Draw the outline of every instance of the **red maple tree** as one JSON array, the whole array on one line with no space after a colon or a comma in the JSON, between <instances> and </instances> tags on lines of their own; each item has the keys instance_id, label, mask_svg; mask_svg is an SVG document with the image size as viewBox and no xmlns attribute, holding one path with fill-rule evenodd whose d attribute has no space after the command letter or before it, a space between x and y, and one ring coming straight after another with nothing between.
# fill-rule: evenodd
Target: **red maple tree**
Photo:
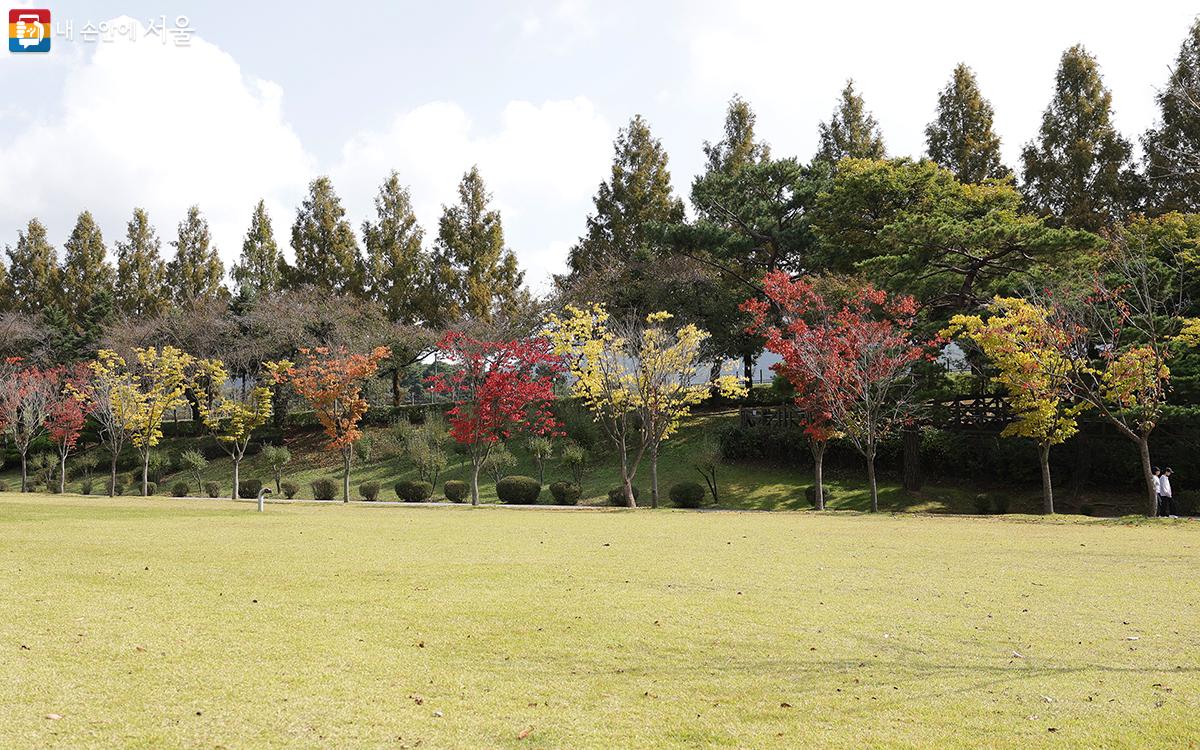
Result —
<instances>
[{"instance_id":1,"label":"red maple tree","mask_svg":"<svg viewBox=\"0 0 1200 750\"><path fill-rule=\"evenodd\" d=\"M363 383L378 372L380 362L392 355L389 348L381 345L366 354L349 353L344 347L299 349L302 360L299 364L285 363L274 371L278 381L290 383L295 391L311 405L328 439L327 449L340 451L343 461L343 501L348 502L350 495L350 476L353 447L362 435L360 423L368 408L368 402L362 395Z\"/></svg>"},{"instance_id":2,"label":"red maple tree","mask_svg":"<svg viewBox=\"0 0 1200 750\"><path fill-rule=\"evenodd\" d=\"M46 421L62 390L62 370L57 368L43 369L36 366L24 366L20 359L10 359L5 362L4 378L0 378L0 426L10 437L21 458L21 492L28 491L27 459L30 445L46 431Z\"/></svg>"},{"instance_id":3,"label":"red maple tree","mask_svg":"<svg viewBox=\"0 0 1200 750\"><path fill-rule=\"evenodd\" d=\"M87 390L83 385L87 379L89 371L85 366L81 366L65 374L57 397L51 405L46 420L47 432L59 455L59 493L65 492L66 468L67 458L77 445L87 418L93 407L83 394Z\"/></svg>"},{"instance_id":4,"label":"red maple tree","mask_svg":"<svg viewBox=\"0 0 1200 750\"><path fill-rule=\"evenodd\" d=\"M478 478L480 470L494 446L519 433L538 435L554 434L559 425L550 408L555 377L563 371L561 359L554 355L549 341L541 337L507 341L488 341L476 339L459 332L450 332L438 343L438 350L454 367L449 372L435 374L426 379L434 392L449 397L455 404L447 413L451 436L459 443L467 446L472 462L472 505L479 504Z\"/></svg>"},{"instance_id":5,"label":"red maple tree","mask_svg":"<svg viewBox=\"0 0 1200 750\"><path fill-rule=\"evenodd\" d=\"M835 432L845 436L865 458L873 512L878 510L875 459L879 443L906 419L912 387L912 365L926 356L925 348L913 342L912 327L917 305L910 295L889 295L867 283L851 282L829 295L809 278L794 279L779 270L764 277L763 286L767 299L748 299L741 307L754 318L747 331L764 336L767 349L783 358L778 369L797 390L797 405L811 441L823 452L824 444ZM813 447L819 470L818 448Z\"/></svg>"}]
</instances>

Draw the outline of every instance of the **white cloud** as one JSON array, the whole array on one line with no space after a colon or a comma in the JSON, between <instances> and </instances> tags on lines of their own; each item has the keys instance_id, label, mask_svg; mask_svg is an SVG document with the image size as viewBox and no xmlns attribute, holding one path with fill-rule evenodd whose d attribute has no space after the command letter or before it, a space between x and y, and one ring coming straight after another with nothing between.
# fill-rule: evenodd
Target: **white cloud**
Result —
<instances>
[{"instance_id":1,"label":"white cloud","mask_svg":"<svg viewBox=\"0 0 1200 750\"><path fill-rule=\"evenodd\" d=\"M503 216L507 239L534 283L563 266L566 246L580 233L591 195L605 175L611 156L612 129L587 98L577 98L536 104L524 101L510 101L502 112L499 127L491 133L477 127L459 105L449 102L433 102L396 116L386 130L361 132L345 145L340 162L332 169L332 178L352 216L369 216L373 211L371 203L380 183L391 169L397 170L403 183L410 185L418 217L432 240L442 205L457 201L457 185L465 171L476 163Z\"/></svg>"},{"instance_id":2,"label":"white cloud","mask_svg":"<svg viewBox=\"0 0 1200 750\"><path fill-rule=\"evenodd\" d=\"M29 124L6 143L0 143L0 228L8 238L33 215L46 222L57 247L65 240L78 212L86 207L96 215L110 247L121 234L134 206L146 207L165 244L189 205L197 202L209 220L225 261L236 257L255 201L265 197L276 219L276 233L312 170L311 159L281 113L282 90L276 84L244 75L235 59L199 37L187 48L145 42L140 32L135 40L124 37L95 45L92 55L79 58L65 78L61 113L52 120Z\"/></svg>"}]
</instances>

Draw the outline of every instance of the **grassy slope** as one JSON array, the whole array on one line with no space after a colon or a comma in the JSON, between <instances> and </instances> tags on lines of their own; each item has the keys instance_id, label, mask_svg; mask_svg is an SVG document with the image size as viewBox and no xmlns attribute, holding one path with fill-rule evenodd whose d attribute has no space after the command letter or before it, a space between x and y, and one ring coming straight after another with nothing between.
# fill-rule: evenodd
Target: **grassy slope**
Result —
<instances>
[{"instance_id":1,"label":"grassy slope","mask_svg":"<svg viewBox=\"0 0 1200 750\"><path fill-rule=\"evenodd\" d=\"M723 508L768 510L801 510L809 507L803 492L813 482L810 469L742 463L722 467L719 477ZM975 497L981 493L1009 498L1012 512L1038 512L1041 502L1039 486L973 487L933 481L916 494L904 491L895 480L880 479L880 500L882 509L897 511L975 513ZM695 468L695 457L705 435L737 420L736 415L696 416L665 444L659 463L660 488L666 505L669 486L680 481L704 482ZM311 432L291 436L287 444L294 457L284 477L302 487L298 497L312 499L310 482L321 477L336 479L340 494L340 457L322 449L321 433ZM367 431L374 439L381 458L354 467L353 490L366 481L379 481L383 488L380 500L396 500L392 487L400 479L416 479L416 473L403 457L386 453L388 429L372 428ZM826 479L833 493L832 509L863 510L869 508L869 496L863 472L827 473ZM605 504L607 491L619 485L619 465L611 452L596 458L585 478L583 504ZM230 492L233 471L227 458L214 459L203 473L202 480L219 482L223 494ZM1137 497L1092 492L1085 498L1096 505L1136 509ZM452 454L450 467L440 479L434 498L441 498L441 484L448 479L469 480L469 466ZM504 473L536 475L536 468L519 440L511 448L519 463ZM242 463L241 478L256 478L270 484L270 472L256 455ZM642 492L642 504L649 504L649 459L645 459L635 481ZM179 474L165 476L158 491L165 495L176 481L188 481L194 494L200 494L191 475ZM196 442L195 438L166 440L159 450L176 454ZM484 502L496 502L493 477L481 474L481 495ZM547 464L546 483L570 478L554 459ZM0 476L14 490L19 484L19 469L8 465ZM1057 499L1062 510L1072 510L1069 499L1062 495ZM547 488L540 499L544 504L552 500ZM68 490L78 491L79 481L74 481Z\"/></svg>"},{"instance_id":2,"label":"grassy slope","mask_svg":"<svg viewBox=\"0 0 1200 750\"><path fill-rule=\"evenodd\" d=\"M1200 743L1200 614L1193 584L1200 554L1195 522L1139 523L809 514L719 514L281 505L262 515L224 501L107 500L0 495L0 743L4 747L383 747L640 748L697 747L1180 748Z\"/></svg>"}]
</instances>

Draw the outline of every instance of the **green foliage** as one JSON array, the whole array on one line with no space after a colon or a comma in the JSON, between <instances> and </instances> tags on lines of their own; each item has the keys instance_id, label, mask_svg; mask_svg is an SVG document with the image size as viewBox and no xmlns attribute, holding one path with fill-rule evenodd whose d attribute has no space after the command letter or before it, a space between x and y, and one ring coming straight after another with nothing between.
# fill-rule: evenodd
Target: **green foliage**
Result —
<instances>
[{"instance_id":1,"label":"green foliage","mask_svg":"<svg viewBox=\"0 0 1200 750\"><path fill-rule=\"evenodd\" d=\"M166 267L167 286L176 304L182 306L188 305L197 300L209 301L221 298L225 293L223 284L224 268L216 248L212 245L208 222L201 214L197 205L189 208L185 219L179 224L177 239L171 243L176 249L176 254Z\"/></svg>"},{"instance_id":2,"label":"green foliage","mask_svg":"<svg viewBox=\"0 0 1200 750\"><path fill-rule=\"evenodd\" d=\"M149 455L147 465L148 476L149 480L156 483L161 482L163 476L171 470L171 462L170 457L161 452L154 452Z\"/></svg>"},{"instance_id":3,"label":"green foliage","mask_svg":"<svg viewBox=\"0 0 1200 750\"><path fill-rule=\"evenodd\" d=\"M827 483L822 483L822 493L825 506L828 509L836 494ZM805 498L809 505L814 508L817 507L816 493L816 489L815 485L811 485L805 488Z\"/></svg>"},{"instance_id":4,"label":"green foliage","mask_svg":"<svg viewBox=\"0 0 1200 750\"><path fill-rule=\"evenodd\" d=\"M48 241L45 227L37 218L30 219L24 231L19 231L16 245L6 247L9 263L7 278L8 291L17 311L38 316L45 310L58 304L60 289L59 272L55 251Z\"/></svg>"},{"instance_id":5,"label":"green foliage","mask_svg":"<svg viewBox=\"0 0 1200 750\"><path fill-rule=\"evenodd\" d=\"M94 487L94 481L90 478L84 478L80 484L80 494L87 496L92 494Z\"/></svg>"},{"instance_id":6,"label":"green foliage","mask_svg":"<svg viewBox=\"0 0 1200 750\"><path fill-rule=\"evenodd\" d=\"M503 503L516 504L535 504L541 492L541 484L536 478L520 475L504 476L496 485L497 498Z\"/></svg>"},{"instance_id":7,"label":"green foliage","mask_svg":"<svg viewBox=\"0 0 1200 750\"><path fill-rule=\"evenodd\" d=\"M993 110L991 104L981 94L974 73L967 65L959 63L955 69L951 81L939 95L936 119L926 128L927 152L930 159L953 172L958 179L965 183L981 183L988 179L1004 179L1012 174L1001 162L1000 139L993 130Z\"/></svg>"},{"instance_id":8,"label":"green foliage","mask_svg":"<svg viewBox=\"0 0 1200 750\"><path fill-rule=\"evenodd\" d=\"M364 482L359 486L360 493L364 500L373 502L377 500L380 492L380 484L377 482Z\"/></svg>"},{"instance_id":9,"label":"green foliage","mask_svg":"<svg viewBox=\"0 0 1200 750\"><path fill-rule=\"evenodd\" d=\"M214 481L206 481L203 486L206 495L210 498L219 498L222 493L219 483Z\"/></svg>"},{"instance_id":10,"label":"green foliage","mask_svg":"<svg viewBox=\"0 0 1200 750\"><path fill-rule=\"evenodd\" d=\"M555 504L560 505L577 505L582 495L580 486L574 483L562 481L558 481L551 484L549 488Z\"/></svg>"},{"instance_id":11,"label":"green foliage","mask_svg":"<svg viewBox=\"0 0 1200 750\"><path fill-rule=\"evenodd\" d=\"M171 491L172 496L178 498L189 496L190 488L188 482L178 481L172 484Z\"/></svg>"},{"instance_id":12,"label":"green foliage","mask_svg":"<svg viewBox=\"0 0 1200 750\"><path fill-rule=\"evenodd\" d=\"M1103 84L1096 60L1080 45L1075 45L1063 54L1057 74L1053 99L1044 114L1038 138L1026 145L1022 152L1026 198L1039 212L1056 218L1062 225L1096 232L1109 227L1137 204L1138 180L1131 161L1131 145L1117 130L1112 120L1112 96Z\"/></svg>"},{"instance_id":13,"label":"green foliage","mask_svg":"<svg viewBox=\"0 0 1200 750\"><path fill-rule=\"evenodd\" d=\"M277 493L281 490L282 472L290 462L292 457L289 450L285 446L269 445L264 445L260 453L261 461L266 464L274 479Z\"/></svg>"},{"instance_id":14,"label":"green foliage","mask_svg":"<svg viewBox=\"0 0 1200 750\"><path fill-rule=\"evenodd\" d=\"M493 446L483 464L484 469L492 474L497 484L503 476L506 469L513 466L517 463L516 457L512 454L504 444L500 443Z\"/></svg>"},{"instance_id":15,"label":"green foliage","mask_svg":"<svg viewBox=\"0 0 1200 750\"><path fill-rule=\"evenodd\" d=\"M554 450L554 444L550 437L544 436L534 436L528 440L527 445L528 452L533 459L537 468L538 476L537 478L539 483L544 483L545 479L545 463L553 456Z\"/></svg>"},{"instance_id":16,"label":"green foliage","mask_svg":"<svg viewBox=\"0 0 1200 750\"><path fill-rule=\"evenodd\" d=\"M424 233L417 221L408 188L402 186L397 171L392 171L381 186L375 199L376 221L363 223L363 238L366 252L365 267L366 291L369 297L382 305L389 320L412 325L436 319L438 315L438 301L432 258L423 248Z\"/></svg>"},{"instance_id":17,"label":"green foliage","mask_svg":"<svg viewBox=\"0 0 1200 750\"><path fill-rule=\"evenodd\" d=\"M1158 90L1156 98L1160 114L1159 121L1142 138L1146 156L1146 175L1151 188L1147 197L1154 212L1200 213L1200 19L1196 19L1182 44L1166 86Z\"/></svg>"},{"instance_id":18,"label":"green foliage","mask_svg":"<svg viewBox=\"0 0 1200 750\"><path fill-rule=\"evenodd\" d=\"M449 480L445 482L443 489L445 497L452 502L457 503L464 502L469 495L470 491L470 486L466 481L453 480Z\"/></svg>"},{"instance_id":19,"label":"green foliage","mask_svg":"<svg viewBox=\"0 0 1200 750\"><path fill-rule=\"evenodd\" d=\"M87 320L90 307L98 296L111 290L115 281L115 272L106 257L106 250L100 229L90 212L85 210L80 213L69 238L63 245L65 254L61 278L64 306L71 322L77 325Z\"/></svg>"},{"instance_id":20,"label":"green foliage","mask_svg":"<svg viewBox=\"0 0 1200 750\"><path fill-rule=\"evenodd\" d=\"M7 482L3 480L0 480L0 493L9 492L9 486Z\"/></svg>"},{"instance_id":21,"label":"green foliage","mask_svg":"<svg viewBox=\"0 0 1200 750\"><path fill-rule=\"evenodd\" d=\"M853 80L849 80L840 95L839 103L829 121L820 123L820 147L813 160L835 165L843 158L866 159L884 159L886 151L881 131L873 115L866 109L862 96L855 91Z\"/></svg>"},{"instance_id":22,"label":"green foliage","mask_svg":"<svg viewBox=\"0 0 1200 750\"><path fill-rule=\"evenodd\" d=\"M354 230L345 218L345 212L329 178L322 175L310 183L309 192L298 211L291 232L291 242L295 255L295 265L287 270L286 282L290 289L309 285L326 292L343 293L360 293L363 287L363 266Z\"/></svg>"},{"instance_id":23,"label":"green foliage","mask_svg":"<svg viewBox=\"0 0 1200 750\"><path fill-rule=\"evenodd\" d=\"M337 496L339 492L339 484L333 480L325 478L321 478L311 482L311 487L313 494L315 500L330 501L334 500Z\"/></svg>"},{"instance_id":24,"label":"green foliage","mask_svg":"<svg viewBox=\"0 0 1200 750\"><path fill-rule=\"evenodd\" d=\"M262 488L263 484L261 480L254 479L239 480L238 492L239 497L243 499L253 499L257 497Z\"/></svg>"},{"instance_id":25,"label":"green foliage","mask_svg":"<svg viewBox=\"0 0 1200 750\"><path fill-rule=\"evenodd\" d=\"M588 451L581 445L573 441L568 441L563 444L560 457L562 467L571 474L575 485L581 485L590 459Z\"/></svg>"},{"instance_id":26,"label":"green foliage","mask_svg":"<svg viewBox=\"0 0 1200 750\"><path fill-rule=\"evenodd\" d=\"M137 208L128 224L125 241L117 241L116 297L115 301L118 311L132 317L147 317L155 315L166 309L167 302L166 285L166 267L159 254L160 241L144 209Z\"/></svg>"},{"instance_id":27,"label":"green foliage","mask_svg":"<svg viewBox=\"0 0 1200 750\"><path fill-rule=\"evenodd\" d=\"M671 486L669 490L669 496L674 506L682 508L699 508L703 503L706 492L705 488L696 482L681 482Z\"/></svg>"},{"instance_id":28,"label":"green foliage","mask_svg":"<svg viewBox=\"0 0 1200 750\"><path fill-rule=\"evenodd\" d=\"M428 500L432 497L433 491L433 486L428 482L417 480L401 480L395 484L394 490L397 496L401 501L408 502L423 502Z\"/></svg>"},{"instance_id":29,"label":"green foliage","mask_svg":"<svg viewBox=\"0 0 1200 750\"><path fill-rule=\"evenodd\" d=\"M281 490L285 497L292 500L299 491L299 487L296 483L289 481L283 481L281 484Z\"/></svg>"},{"instance_id":30,"label":"green foliage","mask_svg":"<svg viewBox=\"0 0 1200 750\"><path fill-rule=\"evenodd\" d=\"M105 494L115 496L119 496L124 493L126 486L119 474L115 482L112 477L107 478L104 484L105 490Z\"/></svg>"},{"instance_id":31,"label":"green foliage","mask_svg":"<svg viewBox=\"0 0 1200 750\"><path fill-rule=\"evenodd\" d=\"M266 210L264 201L260 200L256 206L252 215L251 223L243 243L240 259L232 268L232 276L238 285L239 291L243 296L253 298L261 294L273 292L281 287L284 260L275 240L269 215Z\"/></svg>"}]
</instances>

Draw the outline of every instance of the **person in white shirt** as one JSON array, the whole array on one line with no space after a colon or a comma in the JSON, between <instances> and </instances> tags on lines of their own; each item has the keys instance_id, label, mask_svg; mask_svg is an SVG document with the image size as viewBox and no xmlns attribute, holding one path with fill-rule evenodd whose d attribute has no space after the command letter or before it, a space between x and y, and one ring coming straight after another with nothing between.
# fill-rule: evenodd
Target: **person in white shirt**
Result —
<instances>
[{"instance_id":1,"label":"person in white shirt","mask_svg":"<svg viewBox=\"0 0 1200 750\"><path fill-rule=\"evenodd\" d=\"M1172 517L1176 517L1173 512L1172 491L1169 476L1173 473L1171 468L1167 467L1161 473L1158 480L1158 490L1160 505L1159 516Z\"/></svg>"}]
</instances>

